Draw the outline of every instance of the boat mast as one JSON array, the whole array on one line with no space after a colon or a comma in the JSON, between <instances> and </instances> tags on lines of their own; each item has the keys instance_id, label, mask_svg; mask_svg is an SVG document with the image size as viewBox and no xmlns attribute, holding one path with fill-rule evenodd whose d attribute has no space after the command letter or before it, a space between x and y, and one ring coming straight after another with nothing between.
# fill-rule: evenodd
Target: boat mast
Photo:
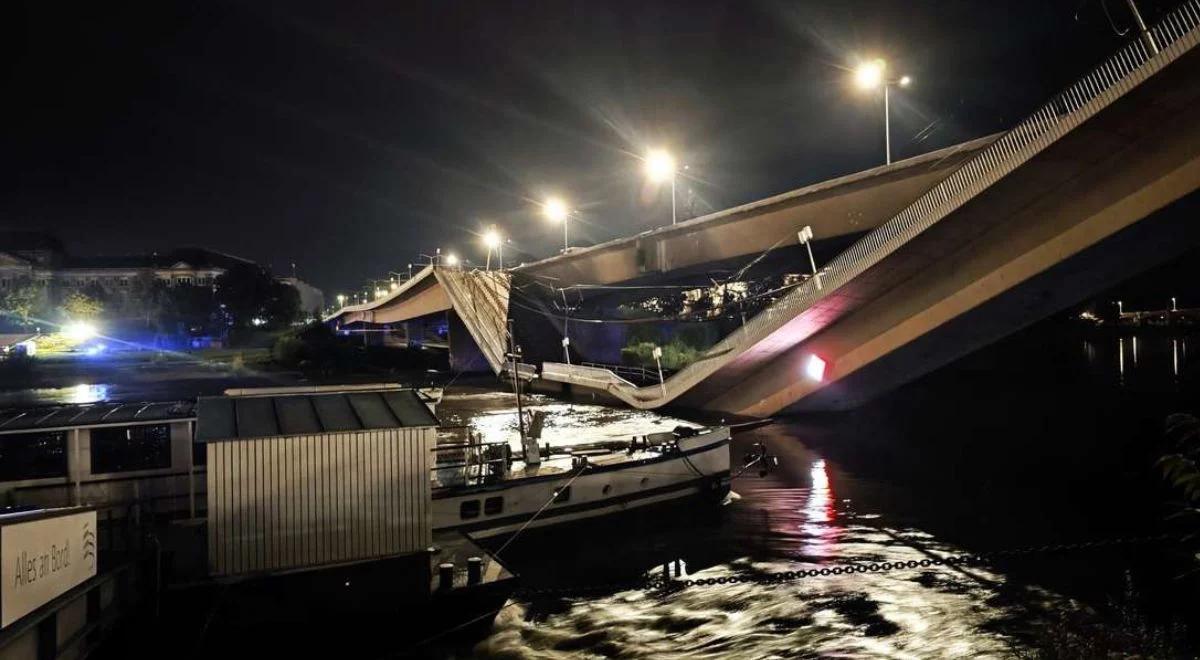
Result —
<instances>
[{"instance_id":1,"label":"boat mast","mask_svg":"<svg viewBox=\"0 0 1200 660\"><path fill-rule=\"evenodd\" d=\"M517 364L518 351L515 341L513 329L513 322L510 318L508 322L509 356L510 358L510 376L512 380L517 407L519 431L522 447L525 448L526 444L526 434L525 425Z\"/></svg>"}]
</instances>

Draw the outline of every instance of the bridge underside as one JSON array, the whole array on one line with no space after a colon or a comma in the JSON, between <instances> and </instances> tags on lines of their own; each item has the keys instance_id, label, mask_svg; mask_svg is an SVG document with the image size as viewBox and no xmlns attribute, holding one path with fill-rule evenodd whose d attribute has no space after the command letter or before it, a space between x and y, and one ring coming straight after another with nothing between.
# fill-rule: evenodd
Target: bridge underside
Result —
<instances>
[{"instance_id":1,"label":"bridge underside","mask_svg":"<svg viewBox=\"0 0 1200 660\"><path fill-rule=\"evenodd\" d=\"M1174 256L1198 240L1193 214L1147 221L1144 228L1134 224L1200 187L1200 126L1192 111L1200 97L1200 56L1191 51L837 292L821 310L802 314L777 334L777 340L752 348L678 401L682 405L749 415L769 415L784 410L845 409L1076 302L1126 276ZM818 355L830 365L825 380L818 383L801 376L809 355Z\"/></svg>"}]
</instances>

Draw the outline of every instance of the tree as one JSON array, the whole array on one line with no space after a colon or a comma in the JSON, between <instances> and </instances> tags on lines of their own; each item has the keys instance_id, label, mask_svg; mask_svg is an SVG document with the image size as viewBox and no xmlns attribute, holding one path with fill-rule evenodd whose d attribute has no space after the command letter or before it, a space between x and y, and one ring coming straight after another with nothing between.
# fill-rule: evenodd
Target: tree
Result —
<instances>
[{"instance_id":1,"label":"tree","mask_svg":"<svg viewBox=\"0 0 1200 660\"><path fill-rule=\"evenodd\" d=\"M44 289L29 278L20 278L14 282L6 289L0 292L0 314L18 319L21 324L28 324L35 310L43 301Z\"/></svg>"},{"instance_id":2,"label":"tree","mask_svg":"<svg viewBox=\"0 0 1200 660\"><path fill-rule=\"evenodd\" d=\"M61 307L64 316L73 320L91 320L100 316L104 310L102 302L81 291L72 291L65 297Z\"/></svg>"},{"instance_id":3,"label":"tree","mask_svg":"<svg viewBox=\"0 0 1200 660\"><path fill-rule=\"evenodd\" d=\"M299 294L294 288L276 280L266 268L253 264L238 264L219 276L215 283L215 299L227 315L234 327L243 328L257 324L265 324L278 327L290 324L299 314Z\"/></svg>"},{"instance_id":4,"label":"tree","mask_svg":"<svg viewBox=\"0 0 1200 660\"><path fill-rule=\"evenodd\" d=\"M165 325L176 327L184 327L207 326L215 312L214 295L211 287L180 284L166 289L162 315Z\"/></svg>"},{"instance_id":5,"label":"tree","mask_svg":"<svg viewBox=\"0 0 1200 660\"><path fill-rule=\"evenodd\" d=\"M152 320L156 326L161 325L161 319L166 305L167 285L150 271L143 271L133 278L129 287L129 296L126 302L127 312L131 315L143 319L146 326L150 327Z\"/></svg>"}]
</instances>

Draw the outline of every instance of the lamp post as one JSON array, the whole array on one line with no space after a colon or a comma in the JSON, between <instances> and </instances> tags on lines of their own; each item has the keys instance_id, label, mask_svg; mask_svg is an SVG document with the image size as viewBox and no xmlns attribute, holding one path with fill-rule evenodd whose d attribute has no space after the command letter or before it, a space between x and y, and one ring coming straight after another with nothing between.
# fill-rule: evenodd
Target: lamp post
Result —
<instances>
[{"instance_id":1,"label":"lamp post","mask_svg":"<svg viewBox=\"0 0 1200 660\"><path fill-rule=\"evenodd\" d=\"M338 302L339 308L344 307L346 299L345 294L337 294L336 298Z\"/></svg>"},{"instance_id":2,"label":"lamp post","mask_svg":"<svg viewBox=\"0 0 1200 660\"><path fill-rule=\"evenodd\" d=\"M661 183L669 179L671 187L671 207L672 225L676 224L677 220L676 205L676 180L677 166L674 157L664 149L657 149L648 153L644 159L646 176L653 183Z\"/></svg>"},{"instance_id":3,"label":"lamp post","mask_svg":"<svg viewBox=\"0 0 1200 660\"><path fill-rule=\"evenodd\" d=\"M549 220L553 222L561 222L563 226L563 235L564 243L563 252L565 253L569 247L568 223L570 214L570 210L566 203L561 199L556 197L551 197L544 201L542 205L542 211L544 216Z\"/></svg>"},{"instance_id":4,"label":"lamp post","mask_svg":"<svg viewBox=\"0 0 1200 660\"><path fill-rule=\"evenodd\" d=\"M504 268L503 263L502 250L503 240L497 228L493 225L483 234L483 242L487 250L487 257L485 269L490 271L490 265L491 255L493 251L497 252L500 271Z\"/></svg>"},{"instance_id":5,"label":"lamp post","mask_svg":"<svg viewBox=\"0 0 1200 660\"><path fill-rule=\"evenodd\" d=\"M908 87L912 81L911 76L905 75L895 78L889 78L886 63L883 59L877 59L859 64L854 73L854 78L857 86L865 90L872 90L882 86L883 90L885 130L885 144L886 164L891 164L890 137L890 111L889 88L893 86Z\"/></svg>"},{"instance_id":6,"label":"lamp post","mask_svg":"<svg viewBox=\"0 0 1200 660\"><path fill-rule=\"evenodd\" d=\"M815 281L818 290L822 290L822 284L819 273L816 268L811 245L811 241L813 237L811 226L805 226L798 234L798 241L806 246L812 272L812 276Z\"/></svg>"}]
</instances>

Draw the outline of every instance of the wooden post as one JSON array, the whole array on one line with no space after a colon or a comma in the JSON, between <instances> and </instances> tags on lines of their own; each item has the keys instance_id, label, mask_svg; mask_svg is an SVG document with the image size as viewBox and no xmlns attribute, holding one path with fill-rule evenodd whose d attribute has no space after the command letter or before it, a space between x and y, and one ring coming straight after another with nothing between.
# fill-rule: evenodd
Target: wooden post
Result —
<instances>
[{"instance_id":1,"label":"wooden post","mask_svg":"<svg viewBox=\"0 0 1200 660\"><path fill-rule=\"evenodd\" d=\"M194 461L194 430L195 422L188 422L189 433L188 434L188 442L189 442L187 455L189 498L189 517L194 520L196 516Z\"/></svg>"}]
</instances>

